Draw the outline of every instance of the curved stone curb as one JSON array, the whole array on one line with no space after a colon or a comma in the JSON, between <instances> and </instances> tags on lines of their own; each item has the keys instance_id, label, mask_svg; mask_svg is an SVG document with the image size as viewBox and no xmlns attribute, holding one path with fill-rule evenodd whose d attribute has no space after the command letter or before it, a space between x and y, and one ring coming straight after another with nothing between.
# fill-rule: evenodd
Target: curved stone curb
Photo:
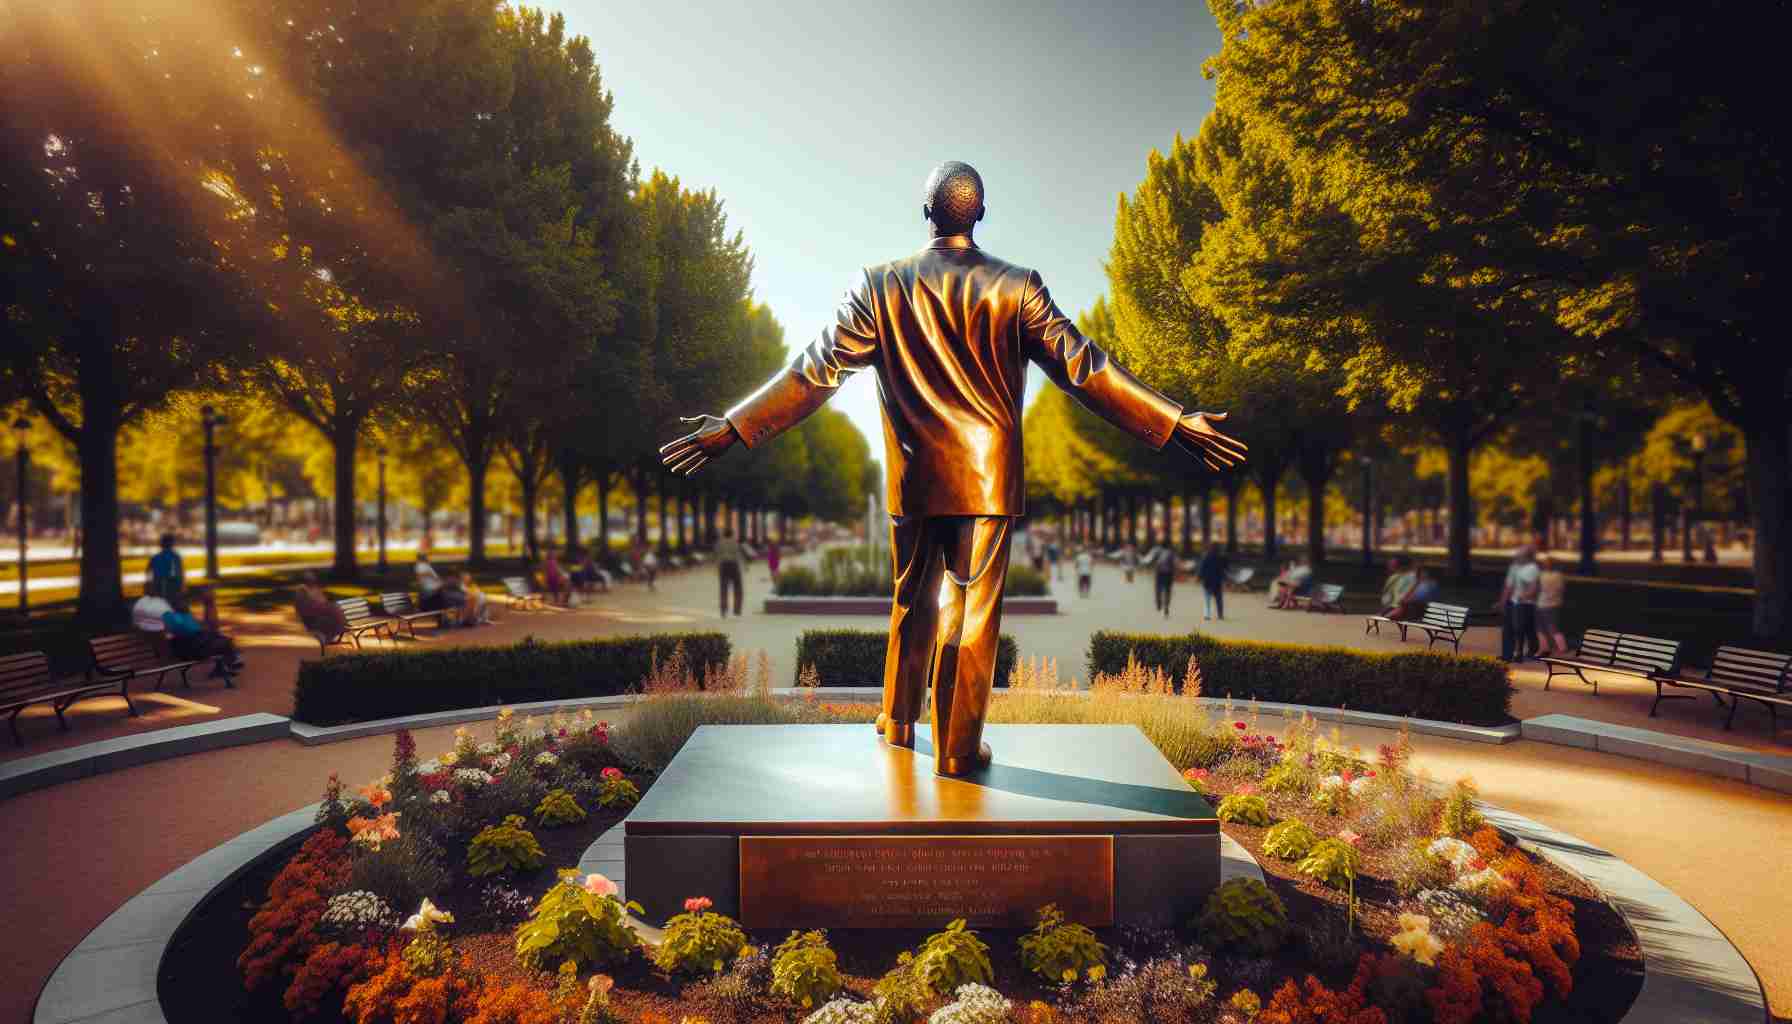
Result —
<instances>
[{"instance_id":1,"label":"curved stone curb","mask_svg":"<svg viewBox=\"0 0 1792 1024\"><path fill-rule=\"evenodd\" d=\"M157 993L157 981L164 952L179 927L211 893L235 880L268 853L299 838L313 826L318 804L282 816L213 848L162 878L107 917L59 964L37 998L32 1024L166 1024Z\"/></svg>"},{"instance_id":2,"label":"curved stone curb","mask_svg":"<svg viewBox=\"0 0 1792 1024\"><path fill-rule=\"evenodd\" d=\"M638 695L625 694L535 702L481 706L350 723L337 726L317 726L295 720L290 721L290 735L304 745L314 746L394 732L403 729L414 730L493 719L504 709L525 715L551 715L554 711L605 710L622 708L638 699Z\"/></svg>"},{"instance_id":3,"label":"curved stone curb","mask_svg":"<svg viewBox=\"0 0 1792 1024\"><path fill-rule=\"evenodd\" d=\"M0 764L0 799L80 778L199 752L286 737L288 719L268 713L254 713L201 723L166 728L74 746Z\"/></svg>"},{"instance_id":4,"label":"curved stone curb","mask_svg":"<svg viewBox=\"0 0 1792 1024\"><path fill-rule=\"evenodd\" d=\"M1792 758L1693 738L1559 714L1549 714L1522 721L1523 739L1580 748L1712 774L1785 793L1792 793Z\"/></svg>"}]
</instances>

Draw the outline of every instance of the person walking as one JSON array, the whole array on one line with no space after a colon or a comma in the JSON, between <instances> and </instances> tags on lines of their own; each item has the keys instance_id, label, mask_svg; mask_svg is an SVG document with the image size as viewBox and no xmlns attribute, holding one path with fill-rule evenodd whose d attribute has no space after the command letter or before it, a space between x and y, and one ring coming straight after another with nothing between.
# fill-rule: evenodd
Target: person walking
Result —
<instances>
[{"instance_id":1,"label":"person walking","mask_svg":"<svg viewBox=\"0 0 1792 1024\"><path fill-rule=\"evenodd\" d=\"M781 561L781 553L779 541L773 540L768 545L766 555L766 562L771 582L775 585L777 580Z\"/></svg>"},{"instance_id":2,"label":"person walking","mask_svg":"<svg viewBox=\"0 0 1792 1024\"><path fill-rule=\"evenodd\" d=\"M1138 560L1138 556L1136 546L1130 542L1122 546L1120 558L1124 574L1124 579L1127 584L1133 583Z\"/></svg>"},{"instance_id":3,"label":"person walking","mask_svg":"<svg viewBox=\"0 0 1792 1024\"><path fill-rule=\"evenodd\" d=\"M173 604L181 604L181 593L184 586L184 566L180 555L175 549L175 533L165 533L160 536L160 551L149 560L148 567L150 591Z\"/></svg>"},{"instance_id":4,"label":"person walking","mask_svg":"<svg viewBox=\"0 0 1792 1024\"><path fill-rule=\"evenodd\" d=\"M1538 559L1539 570L1535 620L1536 635L1542 640L1549 655L1567 654L1567 644L1560 625L1560 612L1564 601L1566 577L1549 554L1544 552Z\"/></svg>"},{"instance_id":5,"label":"person walking","mask_svg":"<svg viewBox=\"0 0 1792 1024\"><path fill-rule=\"evenodd\" d=\"M1160 542L1147 556L1146 561L1152 565L1154 572L1154 600L1156 608L1168 619L1177 565L1177 560L1174 552Z\"/></svg>"},{"instance_id":6,"label":"person walking","mask_svg":"<svg viewBox=\"0 0 1792 1024\"><path fill-rule=\"evenodd\" d=\"M726 618L729 610L729 594L732 587L734 613L738 618L742 613L743 591L742 565L744 558L742 546L734 536L732 527L725 527L715 549L719 576L721 617Z\"/></svg>"},{"instance_id":7,"label":"person walking","mask_svg":"<svg viewBox=\"0 0 1792 1024\"><path fill-rule=\"evenodd\" d=\"M1522 661L1536 654L1535 616L1540 574L1536 562L1535 549L1528 544L1517 550L1507 572L1496 608L1503 612L1501 659L1507 662Z\"/></svg>"},{"instance_id":8,"label":"person walking","mask_svg":"<svg viewBox=\"0 0 1792 1024\"><path fill-rule=\"evenodd\" d=\"M1075 568L1077 576L1079 597L1085 598L1089 596L1092 590L1092 577L1094 560L1093 555L1088 548L1084 547L1078 553L1075 559Z\"/></svg>"},{"instance_id":9,"label":"person walking","mask_svg":"<svg viewBox=\"0 0 1792 1024\"><path fill-rule=\"evenodd\" d=\"M1223 619L1223 587L1228 569L1228 560L1222 548L1215 543L1206 548L1196 570L1203 589L1204 601L1203 620Z\"/></svg>"}]
</instances>

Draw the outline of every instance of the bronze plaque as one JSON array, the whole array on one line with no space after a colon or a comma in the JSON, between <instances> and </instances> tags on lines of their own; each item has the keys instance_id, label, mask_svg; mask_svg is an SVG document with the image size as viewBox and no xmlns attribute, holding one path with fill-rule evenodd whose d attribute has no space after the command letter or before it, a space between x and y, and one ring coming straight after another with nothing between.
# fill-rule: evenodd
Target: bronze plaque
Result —
<instances>
[{"instance_id":1,"label":"bronze plaque","mask_svg":"<svg viewBox=\"0 0 1792 1024\"><path fill-rule=\"evenodd\" d=\"M962 917L974 925L1025 928L1034 925L1038 908L1055 902L1071 921L1099 928L1113 923L1113 837L1105 835L1017 836L859 836L742 836L739 841L740 921L746 928L928 928Z\"/></svg>"}]
</instances>

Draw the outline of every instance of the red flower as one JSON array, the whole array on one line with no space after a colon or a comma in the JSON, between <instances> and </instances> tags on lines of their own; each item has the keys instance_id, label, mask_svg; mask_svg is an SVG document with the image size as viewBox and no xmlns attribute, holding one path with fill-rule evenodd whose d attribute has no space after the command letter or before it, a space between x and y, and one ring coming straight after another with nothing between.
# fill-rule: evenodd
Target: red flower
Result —
<instances>
[{"instance_id":1,"label":"red flower","mask_svg":"<svg viewBox=\"0 0 1792 1024\"><path fill-rule=\"evenodd\" d=\"M699 914L705 912L713 906L713 901L706 897L694 897L687 899L684 903L684 908L688 913Z\"/></svg>"},{"instance_id":2,"label":"red flower","mask_svg":"<svg viewBox=\"0 0 1792 1024\"><path fill-rule=\"evenodd\" d=\"M603 769L601 773L602 777L607 780L617 780L623 778L623 772L617 767L611 766Z\"/></svg>"},{"instance_id":3,"label":"red flower","mask_svg":"<svg viewBox=\"0 0 1792 1024\"><path fill-rule=\"evenodd\" d=\"M1236 721L1233 723L1236 730L1245 730L1247 727L1246 723L1241 721Z\"/></svg>"},{"instance_id":4,"label":"red flower","mask_svg":"<svg viewBox=\"0 0 1792 1024\"><path fill-rule=\"evenodd\" d=\"M1375 778L1377 774L1374 770L1369 770L1365 773L1365 777L1370 778Z\"/></svg>"}]
</instances>

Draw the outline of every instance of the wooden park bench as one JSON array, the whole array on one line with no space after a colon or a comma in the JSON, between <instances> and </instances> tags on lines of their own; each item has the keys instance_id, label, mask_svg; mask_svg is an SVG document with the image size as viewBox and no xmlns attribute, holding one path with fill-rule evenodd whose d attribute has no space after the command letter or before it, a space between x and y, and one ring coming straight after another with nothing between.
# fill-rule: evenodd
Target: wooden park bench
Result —
<instances>
[{"instance_id":1,"label":"wooden park bench","mask_svg":"<svg viewBox=\"0 0 1792 1024\"><path fill-rule=\"evenodd\" d=\"M169 673L179 673L183 688L191 688L190 672L193 667L204 663L207 659L177 659L163 651L158 641L164 635L138 631L90 638L88 644L91 661L87 673L90 680L104 678L116 681L125 686L133 679L154 677L156 690L161 690ZM234 687L230 673L221 672L227 687Z\"/></svg>"},{"instance_id":2,"label":"wooden park bench","mask_svg":"<svg viewBox=\"0 0 1792 1024\"><path fill-rule=\"evenodd\" d=\"M402 624L407 633L412 639L416 639L414 622L421 620L435 619L439 628L445 625L454 612L446 608L433 611L423 611L418 609L412 601L409 592L391 592L379 594L379 602L383 613L394 621Z\"/></svg>"},{"instance_id":3,"label":"wooden park bench","mask_svg":"<svg viewBox=\"0 0 1792 1024\"><path fill-rule=\"evenodd\" d=\"M545 608L545 604L541 595L532 591L526 578L517 576L502 579L511 608L521 608L526 609L532 605L537 608Z\"/></svg>"},{"instance_id":4,"label":"wooden park bench","mask_svg":"<svg viewBox=\"0 0 1792 1024\"><path fill-rule=\"evenodd\" d=\"M1379 614L1366 616L1365 636L1372 632L1379 635L1381 623L1391 623L1398 627L1401 641L1406 641L1409 628L1423 630L1428 636L1428 651L1439 639L1448 639L1456 653L1460 653L1460 642L1466 631L1470 608L1464 606L1427 601L1420 618L1409 620L1393 619Z\"/></svg>"},{"instance_id":5,"label":"wooden park bench","mask_svg":"<svg viewBox=\"0 0 1792 1024\"><path fill-rule=\"evenodd\" d=\"M1665 673L1651 677L1657 687L1657 697L1651 707L1651 718L1663 699L1695 699L1693 695L1663 693L1664 685L1708 691L1720 706L1724 706L1723 695L1730 696L1729 711L1724 728L1729 731L1741 700L1755 701L1768 709L1773 733L1777 735L1777 706L1792 706L1792 655L1725 645L1718 648L1710 666L1701 676Z\"/></svg>"},{"instance_id":6,"label":"wooden park bench","mask_svg":"<svg viewBox=\"0 0 1792 1024\"><path fill-rule=\"evenodd\" d=\"M51 706L63 731L69 730L63 713L70 705L83 698L116 693L125 699L129 713L134 716L138 713L128 694L128 677L113 677L102 680L56 680L51 671L47 656L41 652L29 652L0 657L0 712L10 711L10 725L16 745L23 745L17 723L18 717L27 706L42 703Z\"/></svg>"},{"instance_id":7,"label":"wooden park bench","mask_svg":"<svg viewBox=\"0 0 1792 1024\"><path fill-rule=\"evenodd\" d=\"M1575 655L1550 655L1537 658L1548 667L1545 685L1546 691L1554 675L1572 673L1591 686L1597 695L1597 681L1586 676L1588 670L1624 675L1651 681L1657 675L1673 677L1678 674L1681 643L1678 641L1605 630L1586 630Z\"/></svg>"},{"instance_id":8,"label":"wooden park bench","mask_svg":"<svg viewBox=\"0 0 1792 1024\"><path fill-rule=\"evenodd\" d=\"M1294 608L1304 608L1309 611L1342 611L1341 603L1344 587L1338 584L1315 583L1307 595L1295 594L1289 600L1289 607Z\"/></svg>"},{"instance_id":9,"label":"wooden park bench","mask_svg":"<svg viewBox=\"0 0 1792 1024\"><path fill-rule=\"evenodd\" d=\"M382 635L395 636L394 626L396 619L374 614L366 597L336 599L335 603L343 613L346 627L332 634L315 630L310 633L320 643L320 654L327 653L328 646L351 645L357 649L361 648L361 636L371 632L377 640Z\"/></svg>"}]
</instances>

